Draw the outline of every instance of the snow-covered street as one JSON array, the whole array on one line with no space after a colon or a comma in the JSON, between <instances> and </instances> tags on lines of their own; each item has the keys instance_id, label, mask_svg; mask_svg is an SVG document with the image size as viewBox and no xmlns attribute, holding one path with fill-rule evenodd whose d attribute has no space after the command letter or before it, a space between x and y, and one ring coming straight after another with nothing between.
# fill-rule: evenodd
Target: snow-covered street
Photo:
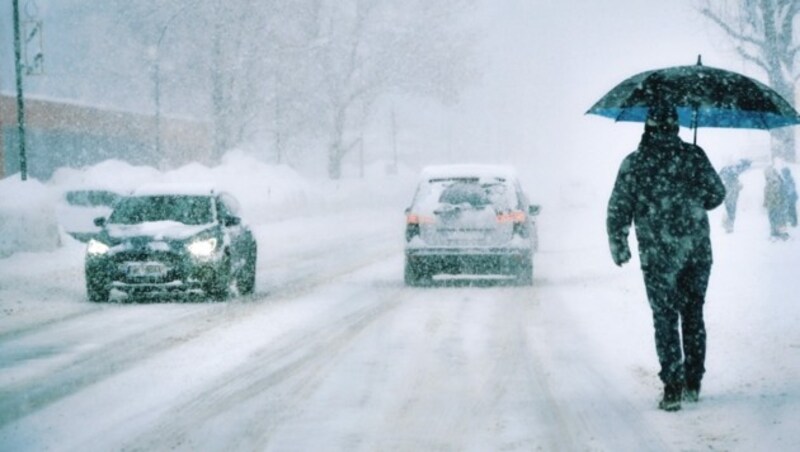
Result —
<instances>
[{"instance_id":1,"label":"snow-covered street","mask_svg":"<svg viewBox=\"0 0 800 452\"><path fill-rule=\"evenodd\" d=\"M75 241L53 252L19 254L0 260L0 395L0 450L789 450L800 444L800 334L797 329L800 311L792 295L798 292L798 241L768 242L757 207L744 202L740 229L729 235L715 229L715 263L706 311L709 334L708 369L700 402L668 414L655 408L660 392L650 317L637 264L619 269L610 262L603 231L603 206L546 207L540 219L541 250L535 259L535 286L525 289L492 282L445 282L429 288L406 288L402 281L402 203L377 209L356 208L316 216L291 218L255 225L260 254L256 295L220 303L88 303L83 286L82 245Z\"/></svg>"}]
</instances>

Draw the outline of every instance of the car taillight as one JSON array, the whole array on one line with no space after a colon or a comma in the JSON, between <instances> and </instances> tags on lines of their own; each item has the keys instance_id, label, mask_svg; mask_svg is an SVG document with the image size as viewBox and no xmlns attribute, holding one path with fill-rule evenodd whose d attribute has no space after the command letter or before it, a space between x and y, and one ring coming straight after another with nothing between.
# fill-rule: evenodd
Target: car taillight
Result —
<instances>
[{"instance_id":1,"label":"car taillight","mask_svg":"<svg viewBox=\"0 0 800 452\"><path fill-rule=\"evenodd\" d=\"M431 217L410 213L406 217L406 222L408 225L415 224L417 225L422 224L432 224L436 221Z\"/></svg>"},{"instance_id":2,"label":"car taillight","mask_svg":"<svg viewBox=\"0 0 800 452\"><path fill-rule=\"evenodd\" d=\"M406 240L409 241L416 236L420 235L420 224L432 224L435 222L433 218L427 216L410 213L406 214Z\"/></svg>"},{"instance_id":3,"label":"car taillight","mask_svg":"<svg viewBox=\"0 0 800 452\"><path fill-rule=\"evenodd\" d=\"M497 214L497 221L501 223L522 223L526 222L527 218L524 212L520 211L510 211L512 212L501 213Z\"/></svg>"},{"instance_id":4,"label":"car taillight","mask_svg":"<svg viewBox=\"0 0 800 452\"><path fill-rule=\"evenodd\" d=\"M529 232L526 213L522 211L510 211L512 212L498 213L497 216L497 221L500 223L513 223L513 232L521 237L526 238L529 236Z\"/></svg>"}]
</instances>

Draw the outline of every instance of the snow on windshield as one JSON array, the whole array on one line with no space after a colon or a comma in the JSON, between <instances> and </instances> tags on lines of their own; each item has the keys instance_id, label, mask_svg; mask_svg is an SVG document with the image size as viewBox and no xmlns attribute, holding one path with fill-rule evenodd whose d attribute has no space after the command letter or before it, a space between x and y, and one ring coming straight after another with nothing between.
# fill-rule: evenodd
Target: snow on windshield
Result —
<instances>
[{"instance_id":1,"label":"snow on windshield","mask_svg":"<svg viewBox=\"0 0 800 452\"><path fill-rule=\"evenodd\" d=\"M109 218L109 223L120 224L135 224L160 221L174 221L189 225L198 225L211 223L213 219L212 200L209 196L176 196L133 196L122 199L113 211Z\"/></svg>"}]
</instances>

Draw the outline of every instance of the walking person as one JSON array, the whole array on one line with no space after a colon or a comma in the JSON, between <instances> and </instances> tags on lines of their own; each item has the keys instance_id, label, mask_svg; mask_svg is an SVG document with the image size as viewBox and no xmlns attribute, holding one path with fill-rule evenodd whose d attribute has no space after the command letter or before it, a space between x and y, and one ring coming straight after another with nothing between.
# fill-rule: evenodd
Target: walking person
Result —
<instances>
[{"instance_id":1,"label":"walking person","mask_svg":"<svg viewBox=\"0 0 800 452\"><path fill-rule=\"evenodd\" d=\"M773 240L786 240L790 237L784 230L786 222L786 203L783 185L783 180L774 166L771 165L765 168L765 176L764 199L763 204L766 209L770 225L770 238Z\"/></svg>"},{"instance_id":2,"label":"walking person","mask_svg":"<svg viewBox=\"0 0 800 452\"><path fill-rule=\"evenodd\" d=\"M683 142L678 135L679 128L676 110L667 104L650 106L639 148L623 159L607 208L607 231L612 258L619 267L631 259L628 243L629 228L634 223L642 272L654 323L656 349L660 365L659 376L665 386L659 408L666 411L680 410L682 398L688 401L697 401L705 369L706 333L703 316L703 307L712 264L712 253L707 211L720 205L725 197L725 189L720 177L700 147Z\"/></svg>"},{"instance_id":3,"label":"walking person","mask_svg":"<svg viewBox=\"0 0 800 452\"><path fill-rule=\"evenodd\" d=\"M739 194L743 186L739 179L739 175L750 167L751 163L750 159L742 159L735 164L723 167L720 171L720 176L725 188L726 192L724 203L725 209L725 214L723 218L723 226L727 233L733 232L734 225Z\"/></svg>"},{"instance_id":4,"label":"walking person","mask_svg":"<svg viewBox=\"0 0 800 452\"><path fill-rule=\"evenodd\" d=\"M786 222L788 226L795 227L797 226L797 211L796 206L798 198L795 182L790 169L784 166L781 170L782 185L784 194Z\"/></svg>"}]
</instances>

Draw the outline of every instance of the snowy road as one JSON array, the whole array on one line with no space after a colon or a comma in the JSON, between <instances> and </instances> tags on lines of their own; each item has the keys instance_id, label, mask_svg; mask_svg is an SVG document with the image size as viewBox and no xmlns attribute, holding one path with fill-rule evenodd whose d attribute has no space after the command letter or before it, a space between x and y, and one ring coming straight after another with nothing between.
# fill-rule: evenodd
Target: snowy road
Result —
<instances>
[{"instance_id":1,"label":"snowy road","mask_svg":"<svg viewBox=\"0 0 800 452\"><path fill-rule=\"evenodd\" d=\"M536 261L535 286L522 288L488 282L483 284L449 283L429 288L406 288L402 283L402 216L361 213L291 220L258 228L260 261L257 294L223 303L91 304L83 300L80 247L62 250L61 263L16 273L6 266L0 276L0 296L39 302L10 304L0 326L0 450L442 450L693 450L721 444L724 450L735 437L721 441L695 423L700 416L688 410L677 417L654 409L658 388L652 368L630 367L625 359L608 355L628 353L614 328L592 322L592 311L575 311L593 298L608 300L607 292L632 290L615 269L580 260L596 251L579 246L545 245ZM632 328L638 341L625 346L645 350L632 356L651 356L648 323ZM648 315L642 303L617 318L624 324ZM596 332L608 329L601 339Z\"/></svg>"}]
</instances>

